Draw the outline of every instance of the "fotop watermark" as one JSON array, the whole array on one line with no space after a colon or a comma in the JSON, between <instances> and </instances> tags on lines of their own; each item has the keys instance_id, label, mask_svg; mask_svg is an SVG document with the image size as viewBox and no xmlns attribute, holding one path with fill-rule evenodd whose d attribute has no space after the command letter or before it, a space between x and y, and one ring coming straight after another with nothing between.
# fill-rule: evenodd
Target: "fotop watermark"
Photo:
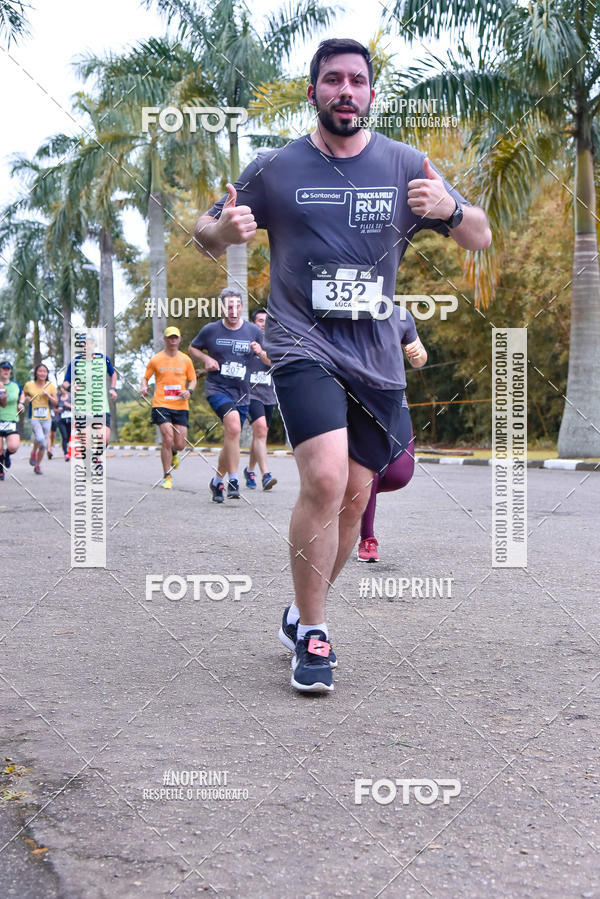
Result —
<instances>
[{"instance_id":1,"label":"fotop watermark","mask_svg":"<svg viewBox=\"0 0 600 899\"><path fill-rule=\"evenodd\" d=\"M423 321L433 317L439 308L440 319L445 321L450 313L455 311L458 307L458 298L453 295L394 295L393 300L383 294L378 297L374 297L369 300L367 305L368 313L371 317L377 320L386 320L391 316L395 305L399 305L401 312L401 317L405 318L402 311L408 308L414 318ZM364 307L358 302L352 301L350 305L353 320L359 318ZM427 307L424 311L419 307L423 304Z\"/></svg>"},{"instance_id":2,"label":"fotop watermark","mask_svg":"<svg viewBox=\"0 0 600 899\"><path fill-rule=\"evenodd\" d=\"M404 577L400 578L386 577L362 577L359 581L359 598L382 598L391 599L408 597L415 598L452 598L453 577L414 577L410 578Z\"/></svg>"},{"instance_id":3,"label":"fotop watermark","mask_svg":"<svg viewBox=\"0 0 600 899\"><path fill-rule=\"evenodd\" d=\"M401 308L401 317L406 318L402 311L408 308L414 318L422 321L431 319L439 309L440 319L445 321L450 313L455 312L458 307L458 298L453 295L394 295L393 300L382 293L364 300L354 295L353 282L334 281L330 283L328 294L324 296L324 302L314 311L321 317L335 316L345 311L350 311L352 319L369 318L382 321L390 318L396 304ZM421 309L422 304L426 306L425 310Z\"/></svg>"},{"instance_id":4,"label":"fotop watermark","mask_svg":"<svg viewBox=\"0 0 600 899\"><path fill-rule=\"evenodd\" d=\"M163 595L168 601L177 602L187 598L196 601L206 598L212 601L219 602L229 598L237 602L252 589L252 579L246 575L192 574L183 576L175 574L165 576L157 574L148 574L146 578L146 601L151 601L156 594Z\"/></svg>"},{"instance_id":5,"label":"fotop watermark","mask_svg":"<svg viewBox=\"0 0 600 899\"><path fill-rule=\"evenodd\" d=\"M398 779L380 778L376 780L372 778L355 778L354 803L361 806L365 797L380 805L389 805L398 801L403 805L407 805L413 800L422 805L432 805L440 799L444 805L448 805L451 799L461 794L461 782L457 779L404 778Z\"/></svg>"},{"instance_id":6,"label":"fotop watermark","mask_svg":"<svg viewBox=\"0 0 600 899\"><path fill-rule=\"evenodd\" d=\"M200 129L213 133L217 133L227 127L230 132L234 133L248 121L248 110L242 107L200 107L184 106L180 108L172 106L162 108L158 107L144 106L142 110L142 130L145 134L150 130L150 126L156 124L165 132L173 133L182 129L187 118L187 125L191 133L196 133L200 124Z\"/></svg>"},{"instance_id":7,"label":"fotop watermark","mask_svg":"<svg viewBox=\"0 0 600 899\"><path fill-rule=\"evenodd\" d=\"M108 399L104 328L71 328L71 358L69 379L72 397L71 532L71 567L106 568L106 477L104 469L106 442L106 416Z\"/></svg>"},{"instance_id":8,"label":"fotop watermark","mask_svg":"<svg viewBox=\"0 0 600 899\"><path fill-rule=\"evenodd\" d=\"M393 98L378 98L373 104L367 116L356 116L353 121L354 126L365 128L422 128L427 129L458 128L459 121L456 115L443 115L438 98L427 99Z\"/></svg>"},{"instance_id":9,"label":"fotop watermark","mask_svg":"<svg viewBox=\"0 0 600 899\"><path fill-rule=\"evenodd\" d=\"M162 787L144 788L142 792L142 798L147 801L200 800L234 801L247 800L249 796L249 790L245 787L237 787L229 783L229 771L223 770L191 769L187 770L165 769L162 776Z\"/></svg>"},{"instance_id":10,"label":"fotop watermark","mask_svg":"<svg viewBox=\"0 0 600 899\"><path fill-rule=\"evenodd\" d=\"M227 300L220 297L207 298L203 297L187 297L183 298L177 297L150 297L145 302L145 316L149 318L204 318L215 319L224 317L227 313Z\"/></svg>"},{"instance_id":11,"label":"fotop watermark","mask_svg":"<svg viewBox=\"0 0 600 899\"><path fill-rule=\"evenodd\" d=\"M527 567L527 328L494 328L492 334L492 567Z\"/></svg>"}]
</instances>

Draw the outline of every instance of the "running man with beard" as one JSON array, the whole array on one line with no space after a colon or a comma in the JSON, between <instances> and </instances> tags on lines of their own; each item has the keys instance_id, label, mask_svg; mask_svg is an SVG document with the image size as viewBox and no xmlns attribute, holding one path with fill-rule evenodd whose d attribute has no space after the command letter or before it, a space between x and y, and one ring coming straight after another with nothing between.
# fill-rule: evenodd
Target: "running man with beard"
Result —
<instances>
[{"instance_id":1,"label":"running man with beard","mask_svg":"<svg viewBox=\"0 0 600 899\"><path fill-rule=\"evenodd\" d=\"M353 550L375 473L384 470L400 447L406 449L411 435L402 411L406 382L402 357L398 350L401 321L391 310L398 267L409 242L423 228L434 229L470 251L487 247L492 239L484 210L470 205L445 181L421 151L361 127L374 99L373 68L368 49L356 41L331 39L322 42L312 60L307 95L317 114L316 130L280 149L265 153L250 163L224 197L199 219L195 233L196 246L208 256L220 256L229 245L249 242L259 227L268 229L271 285L265 347L274 368L274 387L300 474L300 493L290 523L290 555L296 600L284 614L282 629L294 647L292 685L300 691L328 692L333 689L330 646L325 611L326 594Z\"/></svg>"}]
</instances>

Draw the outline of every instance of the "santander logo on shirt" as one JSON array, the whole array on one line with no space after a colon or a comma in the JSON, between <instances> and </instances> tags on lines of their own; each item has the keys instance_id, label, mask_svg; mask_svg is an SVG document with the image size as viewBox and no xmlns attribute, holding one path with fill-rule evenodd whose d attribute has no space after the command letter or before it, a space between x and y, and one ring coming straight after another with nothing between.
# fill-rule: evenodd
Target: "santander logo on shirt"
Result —
<instances>
[{"instance_id":1,"label":"santander logo on shirt","mask_svg":"<svg viewBox=\"0 0 600 899\"><path fill-rule=\"evenodd\" d=\"M388 227L392 224L396 208L398 196L398 188L394 186L382 186L370 188L356 188L346 187L337 189L321 188L301 188L296 191L296 201L297 205L312 204L323 204L348 206L348 227L356 228L362 233L380 233L384 227Z\"/></svg>"}]
</instances>

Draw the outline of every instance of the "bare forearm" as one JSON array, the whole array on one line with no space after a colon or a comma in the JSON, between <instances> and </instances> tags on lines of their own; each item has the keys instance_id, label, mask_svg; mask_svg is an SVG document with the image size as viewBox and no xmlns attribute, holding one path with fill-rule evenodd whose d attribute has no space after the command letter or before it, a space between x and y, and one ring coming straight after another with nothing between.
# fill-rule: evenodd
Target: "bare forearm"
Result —
<instances>
[{"instance_id":1,"label":"bare forearm","mask_svg":"<svg viewBox=\"0 0 600 899\"><path fill-rule=\"evenodd\" d=\"M222 241L219 236L219 221L206 213L199 218L194 231L194 243L199 252L208 257L219 257L227 248L228 244Z\"/></svg>"},{"instance_id":2,"label":"bare forearm","mask_svg":"<svg viewBox=\"0 0 600 899\"><path fill-rule=\"evenodd\" d=\"M450 236L463 248L469 250L477 250L486 248L491 245L492 237L486 214L482 208L474 206L463 206L463 219L460 225L450 230Z\"/></svg>"}]
</instances>

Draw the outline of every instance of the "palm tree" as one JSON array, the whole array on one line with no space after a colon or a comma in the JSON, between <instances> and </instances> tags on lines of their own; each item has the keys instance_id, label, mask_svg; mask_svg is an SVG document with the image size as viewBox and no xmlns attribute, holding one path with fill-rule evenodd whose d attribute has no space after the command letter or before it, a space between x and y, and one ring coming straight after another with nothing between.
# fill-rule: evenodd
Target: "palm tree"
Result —
<instances>
[{"instance_id":1,"label":"palm tree","mask_svg":"<svg viewBox=\"0 0 600 899\"><path fill-rule=\"evenodd\" d=\"M70 355L70 317L74 308L83 308L84 302L97 301L97 283L86 270L87 259L78 246L73 246L68 256L54 257L49 248L47 222L22 217L14 206L5 211L0 232L0 259L5 265L6 286L3 291L4 300L2 314L7 321L10 341L14 344L20 343L31 327L32 334L34 366L42 360L41 344L42 336L59 369ZM65 333L65 322L69 340L66 346L57 336Z\"/></svg>"},{"instance_id":2,"label":"palm tree","mask_svg":"<svg viewBox=\"0 0 600 899\"><path fill-rule=\"evenodd\" d=\"M118 175L122 189L128 192L130 201L147 218L150 259L150 293L152 297L167 298L167 273L165 216L175 224L171 209L173 195L182 185L181 170L193 173L192 190L206 196L219 159L211 134L204 132L192 135L188 129L179 134L165 132L154 124L142 131L142 108L147 107L163 108L176 104L181 86L198 102L207 105L204 96L205 86L193 55L177 42L166 39L152 39L138 45L123 55L109 55L103 58L90 55L79 61L77 68L84 79L94 75L97 80L96 109L97 147L88 149L90 159L104 153L121 173L104 172L107 182ZM153 342L155 351L161 350L166 318L155 315L153 319Z\"/></svg>"},{"instance_id":3,"label":"palm tree","mask_svg":"<svg viewBox=\"0 0 600 899\"><path fill-rule=\"evenodd\" d=\"M0 40L6 35L6 45L10 46L11 41L17 42L20 38L28 36L29 32L29 26L27 18L26 9L30 5L22 0L3 0L0 3Z\"/></svg>"},{"instance_id":4,"label":"palm tree","mask_svg":"<svg viewBox=\"0 0 600 899\"><path fill-rule=\"evenodd\" d=\"M253 23L251 11L245 0L218 0L207 14L195 0L156 0L158 9L166 15L168 23L177 19L180 37L197 54L198 64L211 88L215 106L248 109L255 91L260 84L281 77L285 63L289 60L297 44L313 34L317 28L327 26L333 17L333 9L320 5L319 0L303 0L283 6L267 16L259 31ZM247 244L231 245L227 250L228 285L241 290L244 306L244 316L248 315L247 260ZM228 180L234 182L240 174L239 138L238 129L231 124L227 131L229 159ZM155 0L143 0L145 5L151 8Z\"/></svg>"},{"instance_id":5,"label":"palm tree","mask_svg":"<svg viewBox=\"0 0 600 899\"><path fill-rule=\"evenodd\" d=\"M438 100L447 112L457 114L470 130L467 139L479 157L478 183L481 203L486 209L497 240L526 213L532 198L544 181L555 179L554 168L566 158L573 168L572 186L562 185L573 200L574 241L571 313L571 335L566 400L558 441L559 456L600 456L600 281L596 229L596 202L594 178L594 150L599 144L598 113L600 109L600 11L592 0L580 0L576 5L562 0L533 0L525 6L514 0L436 0L422 5L420 0L396 0L390 21L407 39L430 39L445 34L458 49L443 64L432 55L432 63L415 67L397 82L400 88L407 89L410 96ZM484 302L494 278L492 253L484 263L478 253L470 261L480 295ZM473 35L470 47L464 43L464 34Z\"/></svg>"}]
</instances>

